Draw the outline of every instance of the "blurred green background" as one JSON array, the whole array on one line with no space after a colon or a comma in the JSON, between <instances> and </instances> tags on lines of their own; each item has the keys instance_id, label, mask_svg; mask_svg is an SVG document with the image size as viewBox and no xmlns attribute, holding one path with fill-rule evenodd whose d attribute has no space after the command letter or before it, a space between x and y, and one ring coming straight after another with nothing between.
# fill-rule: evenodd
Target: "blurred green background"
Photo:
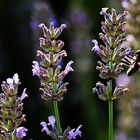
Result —
<instances>
[{"instance_id":1,"label":"blurred green background","mask_svg":"<svg viewBox=\"0 0 140 140\"><path fill-rule=\"evenodd\" d=\"M82 135L81 140L107 140L108 132L108 106L107 102L100 101L97 96L92 93L92 89L99 79L98 72L95 68L98 57L91 50L94 45L90 41L94 38L100 42L98 36L103 18L100 13L102 7L115 7L119 12L122 11L121 6L121 1L105 0L53 0L0 0L0 5L0 79L1 82L7 78L12 77L14 73L18 73L22 83L19 87L19 95L26 86L29 97L25 100L23 113L26 114L27 121L23 125L28 128L28 133L26 138L23 139L27 140L32 139L37 140L50 139L45 133L41 133L41 128L40 123L42 120L47 121L48 116L53 114L51 102L45 102L41 99L39 89L40 85L38 77L32 77L32 61L37 59L36 52L39 48L39 43L40 31L37 25L43 22L48 26L51 21L54 21L57 26L59 26L63 23L67 24L67 28L60 37L65 43L64 49L68 52L68 57L63 61L65 66L68 61L73 60L74 62L74 72L69 74L65 80L69 82L68 91L63 101L59 103L61 123L63 130L70 126L71 128L75 128L82 123ZM117 110L115 110L114 129L116 126ZM124 138L119 140L125 140Z\"/></svg>"}]
</instances>

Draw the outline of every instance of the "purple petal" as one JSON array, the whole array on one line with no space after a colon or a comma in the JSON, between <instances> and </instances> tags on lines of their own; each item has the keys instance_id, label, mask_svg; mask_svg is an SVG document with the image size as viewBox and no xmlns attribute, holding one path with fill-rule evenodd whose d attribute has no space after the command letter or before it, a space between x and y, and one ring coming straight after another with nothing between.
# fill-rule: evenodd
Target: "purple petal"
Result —
<instances>
[{"instance_id":1,"label":"purple petal","mask_svg":"<svg viewBox=\"0 0 140 140\"><path fill-rule=\"evenodd\" d=\"M49 130L47 126L47 123L43 121L39 124L41 124L43 128L42 131L43 132L44 131L48 134L50 134Z\"/></svg>"},{"instance_id":2,"label":"purple petal","mask_svg":"<svg viewBox=\"0 0 140 140\"><path fill-rule=\"evenodd\" d=\"M19 77L17 73L15 75L14 73L13 80L15 84L19 84Z\"/></svg>"},{"instance_id":3,"label":"purple petal","mask_svg":"<svg viewBox=\"0 0 140 140\"><path fill-rule=\"evenodd\" d=\"M124 74L120 74L116 80L116 85L124 85L122 86L126 87L130 84L131 80L130 80L129 76L128 76Z\"/></svg>"},{"instance_id":4,"label":"purple petal","mask_svg":"<svg viewBox=\"0 0 140 140\"><path fill-rule=\"evenodd\" d=\"M93 44L94 42L94 48L93 46L92 50L99 55L101 51L98 44L97 40L92 40Z\"/></svg>"},{"instance_id":5,"label":"purple petal","mask_svg":"<svg viewBox=\"0 0 140 140\"><path fill-rule=\"evenodd\" d=\"M68 134L68 138L71 140L71 139L75 139L76 137L74 131L76 129L73 129L69 131Z\"/></svg>"},{"instance_id":6,"label":"purple petal","mask_svg":"<svg viewBox=\"0 0 140 140\"><path fill-rule=\"evenodd\" d=\"M51 125L54 130L55 124L55 117L53 116L49 116L48 119L49 122L48 125Z\"/></svg>"},{"instance_id":7,"label":"purple petal","mask_svg":"<svg viewBox=\"0 0 140 140\"><path fill-rule=\"evenodd\" d=\"M33 69L32 68L33 76L35 75L40 76L40 70L39 63L36 61L31 62L35 65L32 65Z\"/></svg>"},{"instance_id":8,"label":"purple petal","mask_svg":"<svg viewBox=\"0 0 140 140\"><path fill-rule=\"evenodd\" d=\"M29 130L24 127L18 127L16 130L16 137L20 139L22 139L25 135L26 137L26 132Z\"/></svg>"},{"instance_id":9,"label":"purple petal","mask_svg":"<svg viewBox=\"0 0 140 140\"><path fill-rule=\"evenodd\" d=\"M27 97L29 96L26 94L26 87L23 91L23 92L20 98L22 100Z\"/></svg>"},{"instance_id":10,"label":"purple petal","mask_svg":"<svg viewBox=\"0 0 140 140\"><path fill-rule=\"evenodd\" d=\"M82 125L79 125L78 128L75 130L75 128L71 130L68 132L68 138L71 140L71 139L76 139L77 136L81 136L81 131L79 130L82 127ZM75 132L74 131L75 131Z\"/></svg>"},{"instance_id":11,"label":"purple petal","mask_svg":"<svg viewBox=\"0 0 140 140\"><path fill-rule=\"evenodd\" d=\"M14 85L13 84L13 79L11 78L7 78L7 81L6 81L8 84L10 89L13 89Z\"/></svg>"},{"instance_id":12,"label":"purple petal","mask_svg":"<svg viewBox=\"0 0 140 140\"><path fill-rule=\"evenodd\" d=\"M75 62L71 61L69 63L68 62L64 71L64 74L67 75L70 71L74 71L75 70L71 67L71 63L72 64Z\"/></svg>"},{"instance_id":13,"label":"purple petal","mask_svg":"<svg viewBox=\"0 0 140 140\"><path fill-rule=\"evenodd\" d=\"M81 136L81 131L79 130L82 126L83 125L79 125L75 132L75 136Z\"/></svg>"}]
</instances>

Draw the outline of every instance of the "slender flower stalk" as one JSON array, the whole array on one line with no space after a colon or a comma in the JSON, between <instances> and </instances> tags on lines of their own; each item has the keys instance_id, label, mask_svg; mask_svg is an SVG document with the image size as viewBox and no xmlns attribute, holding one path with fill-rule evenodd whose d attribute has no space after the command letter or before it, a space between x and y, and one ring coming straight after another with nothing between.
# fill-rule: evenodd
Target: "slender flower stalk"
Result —
<instances>
[{"instance_id":1,"label":"slender flower stalk","mask_svg":"<svg viewBox=\"0 0 140 140\"><path fill-rule=\"evenodd\" d=\"M58 108L58 104L57 101L53 101L54 109L54 113L56 117L56 123L58 130L59 134L62 135L62 130L60 120Z\"/></svg>"},{"instance_id":2,"label":"slender flower stalk","mask_svg":"<svg viewBox=\"0 0 140 140\"><path fill-rule=\"evenodd\" d=\"M109 109L109 129L108 127L109 131L108 129L109 135L108 133L109 137L109 140L113 140L113 103L112 96L113 98L112 92L113 94L112 89L112 85L113 87L112 83L113 81L111 78L109 81L109 98L108 103L109 107L108 105ZM113 55L113 49L111 49L111 53L109 61L109 65L110 71L112 69L113 65L112 57Z\"/></svg>"},{"instance_id":3,"label":"slender flower stalk","mask_svg":"<svg viewBox=\"0 0 140 140\"><path fill-rule=\"evenodd\" d=\"M97 82L95 88L93 88L93 92L96 92L101 100L106 101L108 101L109 119L108 140L113 140L113 103L115 99L118 99L129 90L122 85L119 85L113 89L113 85L114 79L116 79L120 73L124 70L122 60L124 57L129 55L132 53L131 48L128 48L123 44L126 39L125 26L124 28L125 23L124 18L126 16L127 12L123 12L122 14L117 15L115 8L111 10L111 14L106 12L108 8L103 8L100 14L104 16L105 21L101 23L102 25L101 30L102 28L103 33L99 33L100 38L103 41L104 45L98 45L98 42L95 40L91 41L96 45L91 49L97 54L98 54L102 61L103 62L99 61L97 62L99 66L95 68L100 71L100 72L99 76L107 81L106 85L100 82Z\"/></svg>"}]
</instances>

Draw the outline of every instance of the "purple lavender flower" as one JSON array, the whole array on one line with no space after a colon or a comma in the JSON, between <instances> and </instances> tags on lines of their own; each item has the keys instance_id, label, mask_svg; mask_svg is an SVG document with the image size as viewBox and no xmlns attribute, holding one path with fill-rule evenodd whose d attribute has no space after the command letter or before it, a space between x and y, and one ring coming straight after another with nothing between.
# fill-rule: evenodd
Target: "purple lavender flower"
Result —
<instances>
[{"instance_id":1,"label":"purple lavender flower","mask_svg":"<svg viewBox=\"0 0 140 140\"><path fill-rule=\"evenodd\" d=\"M71 67L71 63L72 64L75 62L71 61L69 63L68 62L64 71L64 75L67 75L70 71L74 71L75 70Z\"/></svg>"},{"instance_id":2,"label":"purple lavender flower","mask_svg":"<svg viewBox=\"0 0 140 140\"><path fill-rule=\"evenodd\" d=\"M92 49L93 51L99 55L101 51L98 44L97 40L92 40L92 41L94 44L95 45Z\"/></svg>"},{"instance_id":3,"label":"purple lavender flower","mask_svg":"<svg viewBox=\"0 0 140 140\"><path fill-rule=\"evenodd\" d=\"M45 131L46 131L47 134L50 134L50 131L47 126L48 125L49 126L50 124L53 130L55 126L55 118L52 114L52 116L49 116L48 119L49 122L47 123L43 121L40 123L42 126L43 127L42 132Z\"/></svg>"},{"instance_id":4,"label":"purple lavender flower","mask_svg":"<svg viewBox=\"0 0 140 140\"><path fill-rule=\"evenodd\" d=\"M44 131L49 135L50 134L49 130L47 126L47 123L43 121L39 124L41 124L43 128L42 131L43 132Z\"/></svg>"},{"instance_id":5,"label":"purple lavender flower","mask_svg":"<svg viewBox=\"0 0 140 140\"><path fill-rule=\"evenodd\" d=\"M126 40L129 42L133 42L135 39L136 38L132 35L130 34L126 36Z\"/></svg>"},{"instance_id":6,"label":"purple lavender flower","mask_svg":"<svg viewBox=\"0 0 140 140\"><path fill-rule=\"evenodd\" d=\"M33 76L35 75L40 76L40 70L39 63L36 61L31 62L35 65L32 65L33 69L32 68Z\"/></svg>"},{"instance_id":7,"label":"purple lavender flower","mask_svg":"<svg viewBox=\"0 0 140 140\"><path fill-rule=\"evenodd\" d=\"M51 126L53 130L55 126L55 117L53 116L49 116L48 119L49 122L48 125L52 125Z\"/></svg>"},{"instance_id":8,"label":"purple lavender flower","mask_svg":"<svg viewBox=\"0 0 140 140\"><path fill-rule=\"evenodd\" d=\"M127 48L124 52L125 55L127 56L131 54L132 52L131 48Z\"/></svg>"},{"instance_id":9,"label":"purple lavender flower","mask_svg":"<svg viewBox=\"0 0 140 140\"><path fill-rule=\"evenodd\" d=\"M128 76L124 74L120 74L116 80L116 85L124 85L122 86L126 87L130 84L130 80L129 76Z\"/></svg>"},{"instance_id":10,"label":"purple lavender flower","mask_svg":"<svg viewBox=\"0 0 140 140\"><path fill-rule=\"evenodd\" d=\"M68 138L71 140L72 139L76 139L77 136L81 136L81 131L79 130L82 126L83 125L79 125L77 129L75 131L75 128L69 131L68 134Z\"/></svg>"},{"instance_id":11,"label":"purple lavender flower","mask_svg":"<svg viewBox=\"0 0 140 140\"><path fill-rule=\"evenodd\" d=\"M121 4L123 8L128 9L129 8L129 4L127 0L123 0Z\"/></svg>"},{"instance_id":12,"label":"purple lavender flower","mask_svg":"<svg viewBox=\"0 0 140 140\"><path fill-rule=\"evenodd\" d=\"M16 136L18 139L22 139L25 135L26 137L26 132L29 130L24 127L18 127L16 130Z\"/></svg>"},{"instance_id":13,"label":"purple lavender flower","mask_svg":"<svg viewBox=\"0 0 140 140\"><path fill-rule=\"evenodd\" d=\"M20 98L22 100L26 98L27 97L29 96L26 94L26 87L23 91L23 92Z\"/></svg>"},{"instance_id":14,"label":"purple lavender flower","mask_svg":"<svg viewBox=\"0 0 140 140\"><path fill-rule=\"evenodd\" d=\"M14 89L14 85L19 85L20 84L17 72L16 74L14 74L13 78L7 78L7 80L6 81L10 89ZM6 83L4 83L3 82L2 87L6 86Z\"/></svg>"},{"instance_id":15,"label":"purple lavender flower","mask_svg":"<svg viewBox=\"0 0 140 140\"><path fill-rule=\"evenodd\" d=\"M17 73L15 75L14 73L13 80L15 84L19 84L20 82L19 81L19 77Z\"/></svg>"}]
</instances>

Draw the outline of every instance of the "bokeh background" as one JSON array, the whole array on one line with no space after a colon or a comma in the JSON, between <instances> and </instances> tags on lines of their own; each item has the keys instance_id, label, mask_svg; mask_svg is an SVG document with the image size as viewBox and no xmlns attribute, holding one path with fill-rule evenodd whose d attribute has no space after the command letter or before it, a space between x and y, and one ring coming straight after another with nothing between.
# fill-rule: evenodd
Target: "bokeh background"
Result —
<instances>
[{"instance_id":1,"label":"bokeh background","mask_svg":"<svg viewBox=\"0 0 140 140\"><path fill-rule=\"evenodd\" d=\"M48 116L53 114L52 106L51 102L45 102L41 99L39 90L40 84L38 77L32 77L32 61L37 59L36 52L39 48L39 43L40 31L37 25L43 22L48 26L51 21L54 21L56 26L59 26L63 23L67 24L67 27L60 37L65 43L64 49L68 52L68 57L63 60L64 67L69 60L74 60L74 72L69 74L65 80L69 82L68 91L63 101L59 103L59 108L62 128L65 129L69 126L75 128L82 123L82 135L81 140L107 140L108 132L108 103L98 99L97 95L92 93L92 89L96 83L100 79L96 70L96 63L99 58L91 50L93 45L90 41L94 38L100 42L98 36L103 18L100 13L102 7L116 8L119 14L122 10L120 0L48 0L0 0L0 72L0 79L1 83L9 77L13 77L14 73L18 73L22 83L19 87L19 95L26 86L29 97L24 101L24 114L26 114L26 123L22 124L28 128L27 137L23 138L27 140L31 139L36 140L41 140L50 139L46 134L41 132L41 128L40 123L42 120L47 121ZM123 129L123 134L118 124L118 119L121 112L118 108L121 108L118 102L115 104L114 115L114 128L119 134L120 138L115 140L127 140L127 138L135 137L139 138L136 130L134 129L127 130Z\"/></svg>"}]
</instances>

